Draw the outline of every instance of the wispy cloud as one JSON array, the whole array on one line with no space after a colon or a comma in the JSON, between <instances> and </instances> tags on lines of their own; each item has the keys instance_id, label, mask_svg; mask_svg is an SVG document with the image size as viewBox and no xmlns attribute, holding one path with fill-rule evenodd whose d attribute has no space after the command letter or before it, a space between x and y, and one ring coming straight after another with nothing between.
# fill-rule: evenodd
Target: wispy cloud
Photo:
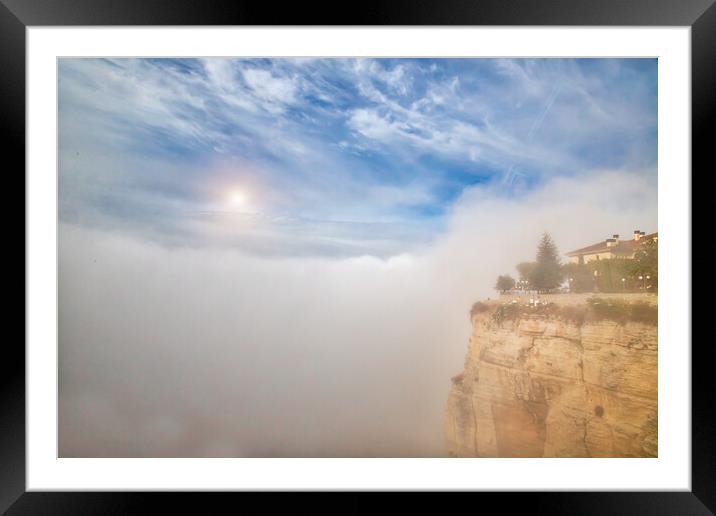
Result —
<instances>
[{"instance_id":1,"label":"wispy cloud","mask_svg":"<svg viewBox=\"0 0 716 516\"><path fill-rule=\"evenodd\" d=\"M305 220L338 220L426 227L421 236L406 230L406 238L395 237L393 249L408 249L436 237L447 211L463 190L474 184L493 183L518 196L551 177L585 175L604 168L656 172L656 60L275 59L210 59L64 59L60 61L60 162L61 218L88 225L130 226L140 232L151 226L182 237L189 246L207 240L186 224L186 213L222 208L219 188L251 183L263 196L254 203L263 214Z\"/></svg>"}]
</instances>

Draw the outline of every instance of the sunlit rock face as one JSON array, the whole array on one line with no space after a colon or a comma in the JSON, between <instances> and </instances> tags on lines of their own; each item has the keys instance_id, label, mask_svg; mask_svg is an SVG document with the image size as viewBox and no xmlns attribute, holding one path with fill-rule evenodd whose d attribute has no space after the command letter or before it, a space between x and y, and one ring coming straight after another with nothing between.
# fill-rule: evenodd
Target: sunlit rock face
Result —
<instances>
[{"instance_id":1,"label":"sunlit rock face","mask_svg":"<svg viewBox=\"0 0 716 516\"><path fill-rule=\"evenodd\" d=\"M656 457L657 451L657 327L631 322L621 325L617 322L605 321L577 324L542 315L495 323L489 313L478 313L472 317L473 328L463 372L453 378L444 421L447 451L453 457Z\"/></svg>"}]
</instances>

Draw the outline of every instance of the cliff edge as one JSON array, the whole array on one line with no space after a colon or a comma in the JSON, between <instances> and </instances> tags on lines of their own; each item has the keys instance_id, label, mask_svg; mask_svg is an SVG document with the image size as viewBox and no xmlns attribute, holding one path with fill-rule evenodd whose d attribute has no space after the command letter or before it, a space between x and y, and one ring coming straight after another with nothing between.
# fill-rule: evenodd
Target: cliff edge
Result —
<instances>
[{"instance_id":1,"label":"cliff edge","mask_svg":"<svg viewBox=\"0 0 716 516\"><path fill-rule=\"evenodd\" d=\"M650 303L591 299L575 305L573 299L562 306L553 302L538 307L526 305L521 299L476 304L471 314L472 330L463 372L453 378L445 415L444 426L448 455L455 457L657 457L657 333L655 300Z\"/></svg>"}]
</instances>

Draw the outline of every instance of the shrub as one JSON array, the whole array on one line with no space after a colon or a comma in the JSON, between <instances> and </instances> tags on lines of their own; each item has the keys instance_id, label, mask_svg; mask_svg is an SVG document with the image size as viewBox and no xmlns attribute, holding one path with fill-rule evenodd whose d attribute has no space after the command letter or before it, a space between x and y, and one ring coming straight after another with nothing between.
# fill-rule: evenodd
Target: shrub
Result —
<instances>
[{"instance_id":1,"label":"shrub","mask_svg":"<svg viewBox=\"0 0 716 516\"><path fill-rule=\"evenodd\" d=\"M493 321L500 325L504 320L511 320L516 318L520 315L521 311L521 307L516 303L510 303L498 306L496 310L493 312L492 317Z\"/></svg>"},{"instance_id":2,"label":"shrub","mask_svg":"<svg viewBox=\"0 0 716 516\"><path fill-rule=\"evenodd\" d=\"M483 302L478 301L474 303L471 309L470 314L471 318L475 316L475 315L479 313L483 313L489 311L490 308L488 304Z\"/></svg>"},{"instance_id":3,"label":"shrub","mask_svg":"<svg viewBox=\"0 0 716 516\"><path fill-rule=\"evenodd\" d=\"M460 385L463 383L464 377L464 373L460 373L450 378L452 382L452 383L456 385Z\"/></svg>"}]
</instances>

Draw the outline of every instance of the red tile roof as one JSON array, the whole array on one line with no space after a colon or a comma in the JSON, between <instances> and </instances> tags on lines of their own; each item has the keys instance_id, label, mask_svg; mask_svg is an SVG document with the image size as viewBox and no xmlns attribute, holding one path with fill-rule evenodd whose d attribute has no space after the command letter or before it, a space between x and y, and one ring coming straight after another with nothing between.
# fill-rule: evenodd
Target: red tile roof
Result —
<instances>
[{"instance_id":1,"label":"red tile roof","mask_svg":"<svg viewBox=\"0 0 716 516\"><path fill-rule=\"evenodd\" d=\"M577 256L587 254L595 254L599 252L609 252L618 255L630 255L634 253L640 244L658 237L658 231L650 234L642 236L638 241L634 240L620 240L617 245L607 247L606 241L602 241L598 243L566 253L566 256Z\"/></svg>"}]
</instances>

